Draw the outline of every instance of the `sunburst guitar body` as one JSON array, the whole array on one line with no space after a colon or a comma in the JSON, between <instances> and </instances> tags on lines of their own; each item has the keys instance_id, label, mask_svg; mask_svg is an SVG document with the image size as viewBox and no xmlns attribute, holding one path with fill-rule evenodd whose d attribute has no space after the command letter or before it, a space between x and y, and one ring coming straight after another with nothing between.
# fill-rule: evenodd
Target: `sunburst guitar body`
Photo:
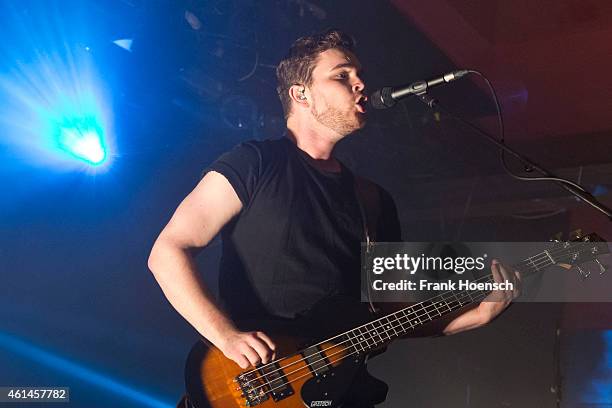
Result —
<instances>
[{"instance_id":1,"label":"sunburst guitar body","mask_svg":"<svg viewBox=\"0 0 612 408\"><path fill-rule=\"evenodd\" d=\"M187 360L185 375L188 394L193 404L198 408L235 408L249 406L284 408L325 407L339 407L345 399L367 356L379 347L360 347L347 331L318 342L312 339L326 338L331 331L338 332L339 328L354 327L360 322L370 320L372 316L364 305L344 298L336 298L319 304L309 316L320 316L315 319L311 317L288 321L249 322L240 326L245 330L261 330L271 337L276 347L276 359L270 363L244 370L204 339L194 345ZM381 341L377 346L383 346Z\"/></svg>"}]
</instances>

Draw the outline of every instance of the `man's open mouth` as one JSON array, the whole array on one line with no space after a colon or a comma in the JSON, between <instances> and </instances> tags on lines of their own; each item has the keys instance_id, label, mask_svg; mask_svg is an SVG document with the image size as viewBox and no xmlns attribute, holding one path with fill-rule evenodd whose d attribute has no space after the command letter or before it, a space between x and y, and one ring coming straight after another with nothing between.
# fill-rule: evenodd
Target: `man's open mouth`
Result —
<instances>
[{"instance_id":1,"label":"man's open mouth","mask_svg":"<svg viewBox=\"0 0 612 408\"><path fill-rule=\"evenodd\" d=\"M367 97L363 95L359 97L356 102L357 110L361 113L366 113L366 107Z\"/></svg>"}]
</instances>

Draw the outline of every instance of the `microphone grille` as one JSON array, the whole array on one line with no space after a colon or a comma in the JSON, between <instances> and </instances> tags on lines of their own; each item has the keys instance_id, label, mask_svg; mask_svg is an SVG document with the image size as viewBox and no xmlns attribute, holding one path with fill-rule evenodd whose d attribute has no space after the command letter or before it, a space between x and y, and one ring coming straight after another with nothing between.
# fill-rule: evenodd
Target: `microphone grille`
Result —
<instances>
[{"instance_id":1,"label":"microphone grille","mask_svg":"<svg viewBox=\"0 0 612 408\"><path fill-rule=\"evenodd\" d=\"M393 88L385 87L372 93L369 98L371 106L376 109L386 109L393 106L395 102L390 95Z\"/></svg>"}]
</instances>

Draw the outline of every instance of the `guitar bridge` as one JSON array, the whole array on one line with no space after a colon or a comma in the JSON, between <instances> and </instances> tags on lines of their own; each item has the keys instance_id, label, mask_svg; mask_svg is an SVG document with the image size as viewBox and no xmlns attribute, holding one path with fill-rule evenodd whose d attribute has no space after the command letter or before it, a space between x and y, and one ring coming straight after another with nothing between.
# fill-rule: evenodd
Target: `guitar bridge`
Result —
<instances>
[{"instance_id":1,"label":"guitar bridge","mask_svg":"<svg viewBox=\"0 0 612 408\"><path fill-rule=\"evenodd\" d=\"M271 363L261 366L255 371L239 375L236 380L242 392L243 397L246 399L246 406L254 406L262 403L271 397L276 402L284 399L294 394L294 390L288 382L286 377L280 366L276 363Z\"/></svg>"},{"instance_id":2,"label":"guitar bridge","mask_svg":"<svg viewBox=\"0 0 612 408\"><path fill-rule=\"evenodd\" d=\"M241 374L235 379L242 392L242 396L246 399L246 407L255 406L267 400L268 398L267 391L265 386L255 371L249 373Z\"/></svg>"}]
</instances>

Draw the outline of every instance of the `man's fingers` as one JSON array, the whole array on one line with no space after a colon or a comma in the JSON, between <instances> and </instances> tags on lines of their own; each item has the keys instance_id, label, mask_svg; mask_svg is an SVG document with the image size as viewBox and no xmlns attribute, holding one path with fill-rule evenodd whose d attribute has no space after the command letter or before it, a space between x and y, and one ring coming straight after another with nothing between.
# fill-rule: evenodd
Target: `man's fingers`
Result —
<instances>
[{"instance_id":1,"label":"man's fingers","mask_svg":"<svg viewBox=\"0 0 612 408\"><path fill-rule=\"evenodd\" d=\"M248 359L243 355L239 355L238 357L233 360L243 369L245 369L249 367L250 365L250 363Z\"/></svg>"},{"instance_id":2,"label":"man's fingers","mask_svg":"<svg viewBox=\"0 0 612 408\"><path fill-rule=\"evenodd\" d=\"M511 273L509 271L502 263L497 263L497 266L501 276L502 280L502 282L513 282L514 280Z\"/></svg>"},{"instance_id":3,"label":"man's fingers","mask_svg":"<svg viewBox=\"0 0 612 408\"><path fill-rule=\"evenodd\" d=\"M255 366L261 362L261 358L257 351L256 351L250 344L246 343L241 347L241 351L244 356L248 359L249 363L253 366Z\"/></svg>"},{"instance_id":4,"label":"man's fingers","mask_svg":"<svg viewBox=\"0 0 612 408\"><path fill-rule=\"evenodd\" d=\"M514 292L515 298L519 296L520 296L522 289L522 277L519 271L515 271L515 276L516 278L514 284Z\"/></svg>"},{"instance_id":5,"label":"man's fingers","mask_svg":"<svg viewBox=\"0 0 612 408\"><path fill-rule=\"evenodd\" d=\"M512 290L497 291L495 296L496 300L494 301L509 302L520 294L520 274L513 269L507 268L501 263L494 259L492 259L491 269L494 281L498 283L508 283L512 284Z\"/></svg>"},{"instance_id":6,"label":"man's fingers","mask_svg":"<svg viewBox=\"0 0 612 408\"><path fill-rule=\"evenodd\" d=\"M267 363L271 357L273 351L268 347L267 343L259 338L256 333L253 333L253 337L251 338L249 343L252 348L256 351L262 363Z\"/></svg>"},{"instance_id":7,"label":"man's fingers","mask_svg":"<svg viewBox=\"0 0 612 408\"><path fill-rule=\"evenodd\" d=\"M268 355L269 359L263 362L268 362L276 358L276 352L275 354L276 346L270 337L265 334L266 333L260 332L256 332L256 335L264 342L268 349Z\"/></svg>"},{"instance_id":8,"label":"man's fingers","mask_svg":"<svg viewBox=\"0 0 612 408\"><path fill-rule=\"evenodd\" d=\"M500 264L494 259L492 262L491 267L492 274L495 282L501 283L503 280L500 272L499 267Z\"/></svg>"},{"instance_id":9,"label":"man's fingers","mask_svg":"<svg viewBox=\"0 0 612 408\"><path fill-rule=\"evenodd\" d=\"M272 340L265 334L261 332L241 332L229 338L229 339L223 350L224 354L244 369L250 366L256 366L262 363L267 363L275 358L275 346Z\"/></svg>"},{"instance_id":10,"label":"man's fingers","mask_svg":"<svg viewBox=\"0 0 612 408\"><path fill-rule=\"evenodd\" d=\"M271 339L271 338L266 335L265 333L261 332L256 332L256 335L265 342L270 349L270 350L274 351L276 348L275 344L274 343Z\"/></svg>"}]
</instances>

